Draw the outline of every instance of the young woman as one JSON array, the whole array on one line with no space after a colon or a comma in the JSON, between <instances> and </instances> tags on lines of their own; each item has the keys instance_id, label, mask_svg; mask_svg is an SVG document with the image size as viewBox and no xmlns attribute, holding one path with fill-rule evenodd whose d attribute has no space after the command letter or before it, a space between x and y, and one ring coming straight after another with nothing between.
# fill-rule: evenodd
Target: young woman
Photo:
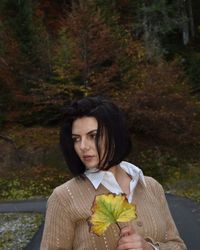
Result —
<instances>
[{"instance_id":1,"label":"young woman","mask_svg":"<svg viewBox=\"0 0 200 250\"><path fill-rule=\"evenodd\" d=\"M116 105L109 101L98 97L87 97L75 102L68 108L64 125L61 131L60 142L63 153L68 167L74 175L73 178L55 189L48 202L44 231L41 246L41 250L68 250L72 249L79 250L101 250L105 249L110 250L126 250L130 249L145 250L185 250L186 247L179 235L169 210L165 197L163 189L159 183L152 178L144 176L141 170L137 167L130 163L123 161L130 150L131 144L124 116L122 112ZM136 204L137 214L137 219L122 225L121 233L115 224L111 225L102 236L99 237L89 232L87 220L91 214L91 207L96 195L109 193L111 192L116 194L125 193L129 202Z\"/></svg>"}]
</instances>

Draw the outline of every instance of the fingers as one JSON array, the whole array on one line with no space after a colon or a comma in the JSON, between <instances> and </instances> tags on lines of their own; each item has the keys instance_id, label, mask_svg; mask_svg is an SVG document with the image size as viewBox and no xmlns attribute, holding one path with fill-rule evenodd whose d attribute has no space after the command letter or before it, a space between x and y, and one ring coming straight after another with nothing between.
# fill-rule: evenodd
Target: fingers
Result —
<instances>
[{"instance_id":1,"label":"fingers","mask_svg":"<svg viewBox=\"0 0 200 250\"><path fill-rule=\"evenodd\" d=\"M117 250L137 250L135 249L140 250L144 250L144 247L140 245L131 243L126 243L124 244L118 245L116 249Z\"/></svg>"},{"instance_id":2,"label":"fingers","mask_svg":"<svg viewBox=\"0 0 200 250\"><path fill-rule=\"evenodd\" d=\"M134 249L141 250L139 249L144 250L144 248L142 244L140 243L142 242L139 242L135 241L137 242L131 241L129 242L120 242L117 247L117 250L129 250L133 249L136 250Z\"/></svg>"},{"instance_id":3,"label":"fingers","mask_svg":"<svg viewBox=\"0 0 200 250\"><path fill-rule=\"evenodd\" d=\"M119 246L115 249L118 250L137 250L135 249L140 250L144 250L144 248L139 246L140 245L135 245L131 243L125 243L127 244L117 245Z\"/></svg>"},{"instance_id":4,"label":"fingers","mask_svg":"<svg viewBox=\"0 0 200 250\"><path fill-rule=\"evenodd\" d=\"M130 250L134 249L141 250L139 249L143 250L146 249L145 242L145 241L141 235L136 232L133 228L129 227L125 227L121 229L120 238L118 242L117 249L118 250Z\"/></svg>"},{"instance_id":5,"label":"fingers","mask_svg":"<svg viewBox=\"0 0 200 250\"><path fill-rule=\"evenodd\" d=\"M122 227L120 234L120 238L126 236L130 235L135 233L135 230L132 228L127 226L123 228Z\"/></svg>"}]
</instances>

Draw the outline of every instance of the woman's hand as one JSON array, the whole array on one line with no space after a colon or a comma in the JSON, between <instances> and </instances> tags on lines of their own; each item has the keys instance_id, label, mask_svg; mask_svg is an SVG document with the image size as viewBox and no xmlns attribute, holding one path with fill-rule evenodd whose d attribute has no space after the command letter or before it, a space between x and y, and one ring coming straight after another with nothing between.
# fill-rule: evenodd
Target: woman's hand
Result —
<instances>
[{"instance_id":1,"label":"woman's hand","mask_svg":"<svg viewBox=\"0 0 200 250\"><path fill-rule=\"evenodd\" d=\"M115 250L152 250L154 249L142 236L135 232L132 228L128 227L125 227L121 229L120 238L118 242L117 249Z\"/></svg>"}]
</instances>

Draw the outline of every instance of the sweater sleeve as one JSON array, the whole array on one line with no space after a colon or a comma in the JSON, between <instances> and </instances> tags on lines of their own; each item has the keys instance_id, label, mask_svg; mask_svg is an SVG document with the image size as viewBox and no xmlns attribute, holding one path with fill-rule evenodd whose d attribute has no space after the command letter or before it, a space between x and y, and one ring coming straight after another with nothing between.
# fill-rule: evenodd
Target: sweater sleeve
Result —
<instances>
[{"instance_id":1,"label":"sweater sleeve","mask_svg":"<svg viewBox=\"0 0 200 250\"><path fill-rule=\"evenodd\" d=\"M155 193L158 199L161 203L161 208L163 212L163 220L165 220L166 224L166 229L165 240L162 242L156 242L154 243L159 245L159 250L185 250L187 249L183 241L180 237L177 229L173 219L170 212L168 205L163 188L159 183L155 181Z\"/></svg>"},{"instance_id":2,"label":"sweater sleeve","mask_svg":"<svg viewBox=\"0 0 200 250\"><path fill-rule=\"evenodd\" d=\"M73 248L73 244L74 232L75 224L72 220L70 215L70 211L68 211L68 206L64 205L56 190L54 190L54 191L48 200L47 207L44 230L41 244L40 249L41 250L70 250Z\"/></svg>"}]
</instances>

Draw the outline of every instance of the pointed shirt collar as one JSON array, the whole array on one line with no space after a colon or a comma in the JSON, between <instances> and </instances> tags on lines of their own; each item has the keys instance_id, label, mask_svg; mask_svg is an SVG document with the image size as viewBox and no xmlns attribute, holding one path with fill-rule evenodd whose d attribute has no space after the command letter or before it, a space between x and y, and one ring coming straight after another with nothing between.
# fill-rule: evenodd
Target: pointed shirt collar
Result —
<instances>
[{"instance_id":1,"label":"pointed shirt collar","mask_svg":"<svg viewBox=\"0 0 200 250\"><path fill-rule=\"evenodd\" d=\"M86 176L90 181L93 185L96 190L98 188L100 184L102 184L111 191L119 190L119 185L116 180L114 176L110 171L106 171L95 169L88 169L90 170L86 170L84 174L86 175ZM132 180L133 183L134 181L134 186L136 186L139 180L144 186L146 186L145 179L142 170L134 165L128 162L122 161L120 164L120 166L127 174L131 176ZM107 183L106 184L106 185L103 184Z\"/></svg>"}]
</instances>

